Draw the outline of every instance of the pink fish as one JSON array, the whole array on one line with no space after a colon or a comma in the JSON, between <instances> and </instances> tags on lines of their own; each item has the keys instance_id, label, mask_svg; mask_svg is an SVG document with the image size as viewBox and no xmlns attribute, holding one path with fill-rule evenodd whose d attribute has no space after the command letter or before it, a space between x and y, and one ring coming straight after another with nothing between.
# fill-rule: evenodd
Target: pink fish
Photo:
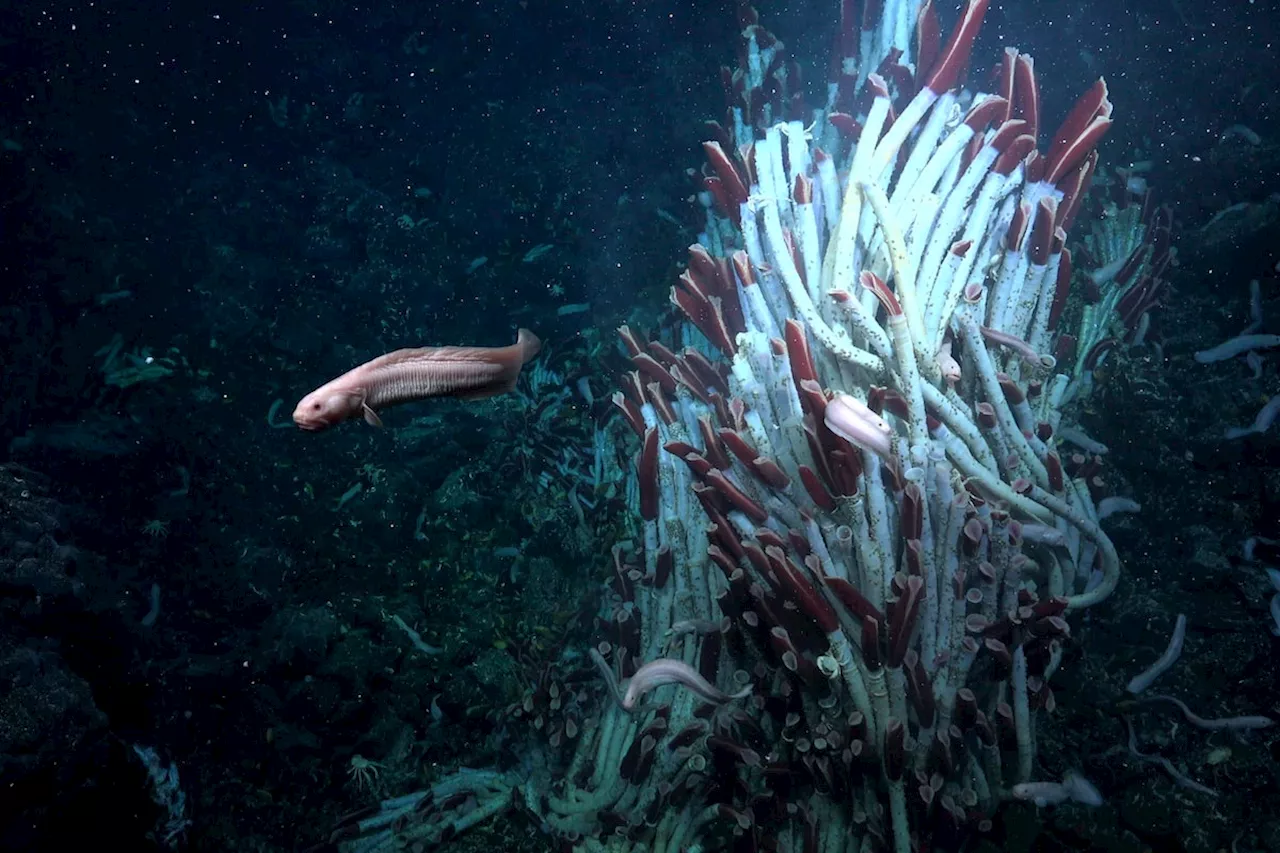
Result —
<instances>
[{"instance_id":1,"label":"pink fish","mask_svg":"<svg viewBox=\"0 0 1280 853\"><path fill-rule=\"evenodd\" d=\"M293 421L304 430L319 431L359 416L371 425L382 426L377 411L389 406L436 397L451 396L466 400L482 399L513 390L523 365L538 353L541 342L530 330L520 328L515 344L504 347L429 347L402 349L383 355L353 369L306 395L297 405L293 414Z\"/></svg>"},{"instance_id":2,"label":"pink fish","mask_svg":"<svg viewBox=\"0 0 1280 853\"><path fill-rule=\"evenodd\" d=\"M634 711L641 696L658 687L669 684L679 684L689 689L705 701L714 704L723 704L735 699L745 698L752 692L751 684L732 694L725 693L709 682L696 670L678 659L660 658L641 666L629 680L622 703L624 710Z\"/></svg>"}]
</instances>

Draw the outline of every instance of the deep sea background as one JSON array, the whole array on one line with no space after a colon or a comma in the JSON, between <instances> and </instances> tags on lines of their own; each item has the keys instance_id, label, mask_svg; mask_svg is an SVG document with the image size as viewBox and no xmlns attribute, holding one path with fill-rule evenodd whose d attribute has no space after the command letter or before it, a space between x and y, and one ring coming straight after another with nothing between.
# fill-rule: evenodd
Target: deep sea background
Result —
<instances>
[{"instance_id":1,"label":"deep sea background","mask_svg":"<svg viewBox=\"0 0 1280 853\"><path fill-rule=\"evenodd\" d=\"M151 748L179 770L190 826L168 841L189 850L295 850L321 843L341 814L419 785L443 768L495 762L534 732L505 713L550 656L591 636L592 596L608 571L610 545L627 530L622 469L633 450L607 402L622 363L612 332L621 323L656 326L700 219L691 199L705 120L723 112L718 66L733 59L737 21L732 3L516 2L48 3L0 2L0 850L70 850L106 842L138 851L166 847L165 822L135 748ZM1243 741L1193 730L1154 710L1138 715L1144 748L1169 756L1220 796L1195 799L1128 757L1117 707L1125 680L1163 649L1176 612L1189 615L1188 649L1165 686L1207 715L1280 713L1280 642L1268 632L1266 564L1280 567L1280 550L1241 554L1247 536L1280 538L1280 431L1225 443L1223 428L1247 422L1280 387L1280 358L1273 351L1257 377L1244 363L1196 364L1190 354L1238 333L1249 321L1248 280L1260 279L1265 332L1280 333L1280 93L1276 85L1280 6L1276 1L1006 2L989 12L970 76L978 83L1004 43L1035 55L1046 116L1059 116L1098 73L1107 76L1117 122L1101 151L1104 166L1151 160L1148 179L1174 211L1180 264L1156 321L1161 345L1113 360L1084 423L1113 449L1106 477L1144 506L1112 529L1128 572L1114 599L1089 613L1057 690L1059 710L1040 738L1042 764L1083 766L1108 798L1094 813L1011 808L999 828L1001 850L1280 850L1280 743L1265 732ZM356 423L317 437L294 429L287 416L302 393L387 349L431 343L510 344L518 325L535 329L547 346L518 393L471 405L448 400L394 411L381 432ZM761 18L807 66L818 93L837 13L831 0L759 3ZM552 850L554 843L512 813L451 844L450 850ZM350 773L357 757L380 763L372 791ZM418 651L393 618L415 628L438 653ZM1257 142L1225 129L1245 124Z\"/></svg>"}]
</instances>

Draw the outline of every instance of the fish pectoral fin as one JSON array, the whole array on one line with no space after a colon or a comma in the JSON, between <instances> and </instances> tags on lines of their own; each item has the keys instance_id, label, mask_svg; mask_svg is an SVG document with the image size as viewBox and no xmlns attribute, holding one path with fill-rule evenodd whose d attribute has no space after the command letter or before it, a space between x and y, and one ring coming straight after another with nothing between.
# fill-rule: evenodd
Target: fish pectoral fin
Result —
<instances>
[{"instance_id":1,"label":"fish pectoral fin","mask_svg":"<svg viewBox=\"0 0 1280 853\"><path fill-rule=\"evenodd\" d=\"M366 403L361 404L365 422L372 426L381 428L383 424L377 413Z\"/></svg>"}]
</instances>

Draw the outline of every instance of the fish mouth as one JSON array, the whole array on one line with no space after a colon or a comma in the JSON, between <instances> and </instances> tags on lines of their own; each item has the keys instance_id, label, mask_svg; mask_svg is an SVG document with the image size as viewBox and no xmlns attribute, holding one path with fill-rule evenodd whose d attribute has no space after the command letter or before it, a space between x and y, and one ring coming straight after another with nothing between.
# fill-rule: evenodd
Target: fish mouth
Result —
<instances>
[{"instance_id":1,"label":"fish mouth","mask_svg":"<svg viewBox=\"0 0 1280 853\"><path fill-rule=\"evenodd\" d=\"M325 426L324 422L295 417L294 422L298 427L304 430L313 432L322 430Z\"/></svg>"}]
</instances>

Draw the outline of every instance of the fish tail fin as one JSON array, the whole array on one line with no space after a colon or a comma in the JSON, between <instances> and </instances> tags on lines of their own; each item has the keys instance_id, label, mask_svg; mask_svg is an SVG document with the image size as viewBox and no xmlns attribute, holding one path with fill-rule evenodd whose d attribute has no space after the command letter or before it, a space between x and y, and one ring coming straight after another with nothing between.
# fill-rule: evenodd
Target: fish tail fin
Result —
<instances>
[{"instance_id":1,"label":"fish tail fin","mask_svg":"<svg viewBox=\"0 0 1280 853\"><path fill-rule=\"evenodd\" d=\"M541 340L528 329L520 328L515 345L491 351L487 359L502 367L501 373L482 386L467 392L458 394L459 399L470 401L483 399L514 391L523 366L538 354L541 348Z\"/></svg>"},{"instance_id":2,"label":"fish tail fin","mask_svg":"<svg viewBox=\"0 0 1280 853\"><path fill-rule=\"evenodd\" d=\"M537 355L541 348L541 341L533 332L525 328L519 328L516 345L520 350L522 354L521 366L526 363Z\"/></svg>"}]
</instances>

